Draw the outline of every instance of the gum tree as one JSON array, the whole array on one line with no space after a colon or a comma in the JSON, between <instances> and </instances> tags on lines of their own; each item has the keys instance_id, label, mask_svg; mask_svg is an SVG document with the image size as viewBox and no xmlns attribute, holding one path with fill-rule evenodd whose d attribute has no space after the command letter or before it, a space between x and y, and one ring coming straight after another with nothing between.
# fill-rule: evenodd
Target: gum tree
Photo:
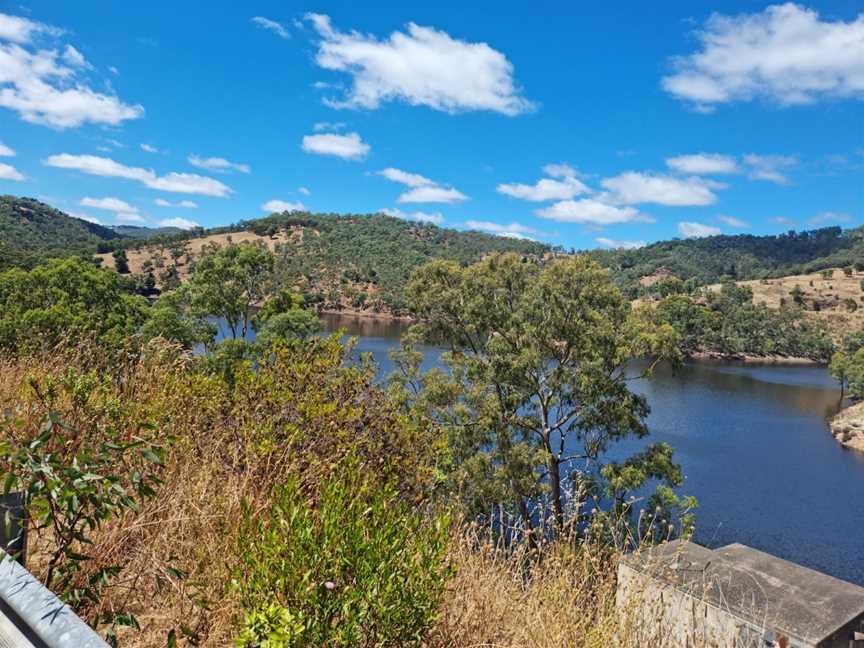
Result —
<instances>
[{"instance_id":1,"label":"gum tree","mask_svg":"<svg viewBox=\"0 0 864 648\"><path fill-rule=\"evenodd\" d=\"M559 531L578 516L587 498L595 494L616 501L654 478L669 487L681 484L681 471L671 460L671 448L658 443L620 465L604 460L608 449L623 438L647 436L648 405L644 397L631 392L632 360L652 356L642 373L648 373L661 358L677 359L677 339L670 325L650 325L642 312L635 313L602 267L585 257L570 257L545 264L513 254L495 255L468 267L437 260L418 269L407 287L408 303L421 323L411 328L396 359L398 368L391 389L403 399L404 406L436 420L449 433L450 463L443 467L454 493L480 511L503 502L519 513L530 535L539 502L550 505L552 526ZM419 371L421 357L414 345L420 341L445 345L449 350L442 356L448 370Z\"/></svg>"}]
</instances>

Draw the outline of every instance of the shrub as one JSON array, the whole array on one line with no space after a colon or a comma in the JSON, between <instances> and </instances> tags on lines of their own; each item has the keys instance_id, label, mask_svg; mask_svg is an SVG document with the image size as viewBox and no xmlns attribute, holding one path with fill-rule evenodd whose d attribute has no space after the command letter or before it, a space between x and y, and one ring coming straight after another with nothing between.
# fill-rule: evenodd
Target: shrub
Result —
<instances>
[{"instance_id":1,"label":"shrub","mask_svg":"<svg viewBox=\"0 0 864 648\"><path fill-rule=\"evenodd\" d=\"M436 618L450 570L444 558L449 528L447 518L439 515L430 521L401 501L395 488L375 485L349 465L342 471L345 477L329 476L322 481L316 499L305 493L297 477L276 490L271 506L257 517L247 506L237 545L240 561L235 572L235 581L246 615L236 643L243 648L322 646L417 646Z\"/></svg>"}]
</instances>

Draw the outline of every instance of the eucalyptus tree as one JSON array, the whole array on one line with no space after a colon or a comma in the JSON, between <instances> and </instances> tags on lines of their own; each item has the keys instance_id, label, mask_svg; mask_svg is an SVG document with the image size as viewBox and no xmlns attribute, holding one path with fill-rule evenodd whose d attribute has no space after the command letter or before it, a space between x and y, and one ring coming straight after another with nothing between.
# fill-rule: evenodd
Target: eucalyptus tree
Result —
<instances>
[{"instance_id":1,"label":"eucalyptus tree","mask_svg":"<svg viewBox=\"0 0 864 648\"><path fill-rule=\"evenodd\" d=\"M588 497L598 495L622 510L625 496L654 479L664 486L663 503L676 503L670 488L682 483L680 468L671 461L672 449L663 444L652 445L621 464L605 460L607 452L615 441L648 435L646 399L630 390L633 359L652 357L640 374L648 373L661 358L677 359L677 338L671 326L649 322L645 311L634 312L605 270L586 257L568 257L546 263L534 258L504 253L466 267L447 261L434 261L416 270L407 288L408 304L420 323L409 329L400 352L394 354L398 370L392 376L391 389L407 409L435 419L447 432L449 459L442 469L456 495L479 511L503 502L519 513L530 534L539 502L548 502L556 530L579 518ZM442 357L447 370L420 371L419 341L444 345L449 349Z\"/></svg>"}]
</instances>

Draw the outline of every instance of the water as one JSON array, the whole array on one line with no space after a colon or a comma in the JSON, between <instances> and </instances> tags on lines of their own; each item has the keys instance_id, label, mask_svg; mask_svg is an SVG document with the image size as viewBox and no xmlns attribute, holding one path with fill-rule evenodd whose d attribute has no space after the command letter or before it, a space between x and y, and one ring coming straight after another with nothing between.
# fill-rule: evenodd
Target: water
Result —
<instances>
[{"instance_id":1,"label":"water","mask_svg":"<svg viewBox=\"0 0 864 648\"><path fill-rule=\"evenodd\" d=\"M711 546L740 542L864 586L864 454L842 448L829 434L826 419L838 409L838 388L825 369L810 367L747 366L717 363L693 363L675 372L660 368L650 380L636 382L632 387L647 396L652 411L648 421L651 435L646 441L631 440L615 450L623 456L652 441L665 441L672 445L687 477L682 492L698 497L696 541ZM393 367L386 353L397 344L405 323L328 314L325 318L328 330L342 328L359 339L355 353L371 353L385 376ZM433 366L439 350L427 349L427 366Z\"/></svg>"}]
</instances>

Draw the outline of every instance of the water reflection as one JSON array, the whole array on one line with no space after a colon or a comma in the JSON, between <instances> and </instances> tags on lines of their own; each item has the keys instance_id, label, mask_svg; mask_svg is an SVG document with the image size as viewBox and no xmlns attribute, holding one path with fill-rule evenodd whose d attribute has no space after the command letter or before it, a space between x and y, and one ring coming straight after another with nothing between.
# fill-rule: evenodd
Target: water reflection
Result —
<instances>
[{"instance_id":1,"label":"water reflection","mask_svg":"<svg viewBox=\"0 0 864 648\"><path fill-rule=\"evenodd\" d=\"M630 440L615 447L614 456L622 458L652 441L665 441L674 446L687 478L683 491L699 498L696 540L714 546L738 541L850 581L864 584L864 454L841 448L829 434L826 418L837 411L839 392L825 369L812 367L749 366L715 363L691 363L675 371L661 366L650 380L634 381L632 387L647 397L652 410L648 421L652 436L647 440ZM349 335L360 335L355 353L369 352L380 365L382 377L393 368L387 352L396 345L406 323L353 317L327 316L328 328L345 328ZM426 347L426 367L435 366L440 350Z\"/></svg>"}]
</instances>

